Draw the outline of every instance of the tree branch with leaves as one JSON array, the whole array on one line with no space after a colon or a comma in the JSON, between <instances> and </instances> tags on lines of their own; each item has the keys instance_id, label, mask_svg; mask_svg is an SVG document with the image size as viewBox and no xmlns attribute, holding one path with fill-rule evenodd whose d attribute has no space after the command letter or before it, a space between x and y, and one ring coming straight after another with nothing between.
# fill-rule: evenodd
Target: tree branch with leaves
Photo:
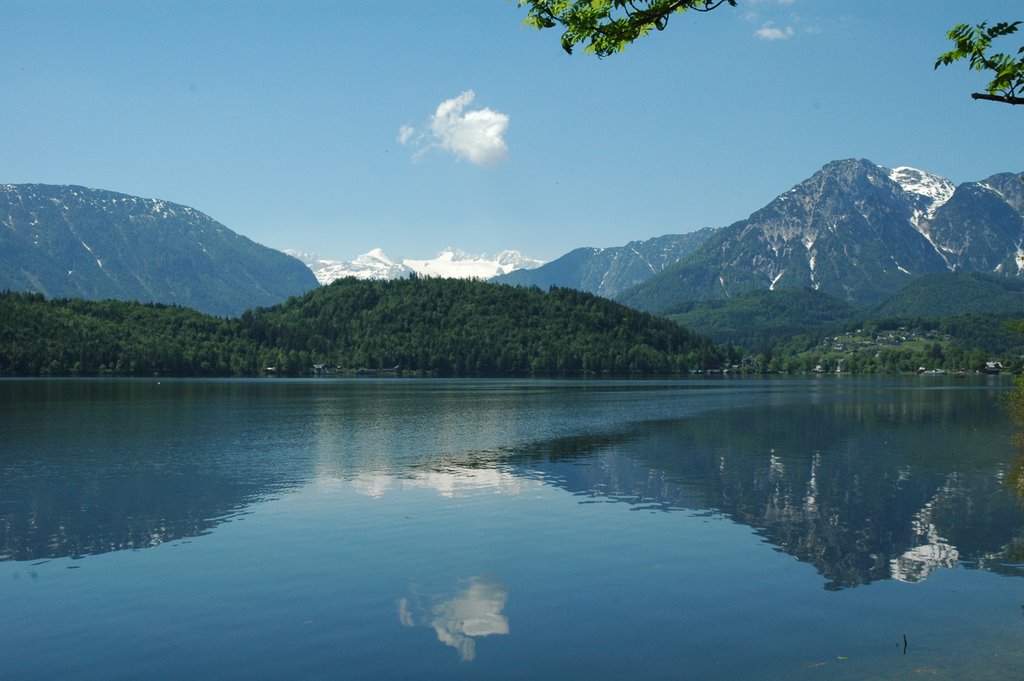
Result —
<instances>
[{"instance_id":1,"label":"tree branch with leaves","mask_svg":"<svg viewBox=\"0 0 1024 681\"><path fill-rule=\"evenodd\" d=\"M529 10L525 23L539 29L562 27L563 31L561 41L563 49L570 54L577 45L584 44L586 52L602 58L624 50L627 45L646 35L653 29L664 30L673 15L687 11L709 12L723 5L736 6L736 0L517 0L520 7L527 6Z\"/></svg>"},{"instance_id":2,"label":"tree branch with leaves","mask_svg":"<svg viewBox=\"0 0 1024 681\"><path fill-rule=\"evenodd\" d=\"M977 25L957 24L946 35L955 43L955 48L940 55L935 64L935 69L963 59L968 59L970 69L994 74L984 93L972 93L972 99L1000 102L1013 105L1024 104L1024 46L1020 46L1015 55L1004 53L990 53L993 40L1015 33L1022 21L996 23L990 27L986 21Z\"/></svg>"}]
</instances>

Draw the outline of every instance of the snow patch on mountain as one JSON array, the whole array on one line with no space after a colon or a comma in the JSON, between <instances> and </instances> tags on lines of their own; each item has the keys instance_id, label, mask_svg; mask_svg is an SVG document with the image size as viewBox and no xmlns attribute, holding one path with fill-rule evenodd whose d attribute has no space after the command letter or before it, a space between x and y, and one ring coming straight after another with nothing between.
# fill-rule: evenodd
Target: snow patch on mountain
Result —
<instances>
[{"instance_id":1,"label":"snow patch on mountain","mask_svg":"<svg viewBox=\"0 0 1024 681\"><path fill-rule=\"evenodd\" d=\"M920 216L915 212L915 220L920 223L920 217L930 220L934 217L935 212L951 198L956 188L953 182L940 176L907 166L902 166L889 170L889 177L905 191L920 197L924 200L918 202L921 212ZM915 227L920 228L915 222Z\"/></svg>"},{"instance_id":2,"label":"snow patch on mountain","mask_svg":"<svg viewBox=\"0 0 1024 681\"><path fill-rule=\"evenodd\" d=\"M505 250L494 256L483 254L473 255L457 249L447 248L432 259L405 259L397 261L387 256L382 249L376 248L349 261L339 261L322 258L315 254L284 250L287 254L297 258L308 266L322 285L326 285L340 278L349 277L384 280L403 278L412 273L422 276L430 276L444 278L470 278L487 279L519 269L533 269L542 265L544 261L529 258L514 250Z\"/></svg>"},{"instance_id":3,"label":"snow patch on mountain","mask_svg":"<svg viewBox=\"0 0 1024 681\"><path fill-rule=\"evenodd\" d=\"M979 185L986 189L996 193L999 196L1005 200L1007 199L1006 195L1001 191L992 185L982 181Z\"/></svg>"},{"instance_id":4,"label":"snow patch on mountain","mask_svg":"<svg viewBox=\"0 0 1024 681\"><path fill-rule=\"evenodd\" d=\"M930 223L938 211L954 194L956 187L953 182L940 176L907 166L902 166L889 170L889 177L914 198L913 210L910 220L911 225L926 238L936 252L945 262L948 269L955 270L955 264L951 262L947 254L951 249L937 243L932 236Z\"/></svg>"}]
</instances>

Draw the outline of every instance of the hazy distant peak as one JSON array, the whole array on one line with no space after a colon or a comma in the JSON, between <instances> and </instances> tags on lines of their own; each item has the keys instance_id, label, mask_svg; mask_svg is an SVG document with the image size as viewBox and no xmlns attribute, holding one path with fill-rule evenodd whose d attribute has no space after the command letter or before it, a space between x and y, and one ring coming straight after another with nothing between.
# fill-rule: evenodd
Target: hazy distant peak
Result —
<instances>
[{"instance_id":1,"label":"hazy distant peak","mask_svg":"<svg viewBox=\"0 0 1024 681\"><path fill-rule=\"evenodd\" d=\"M294 249L283 249L282 252L299 260L311 268L318 262L319 258L318 254L298 251Z\"/></svg>"},{"instance_id":2,"label":"hazy distant peak","mask_svg":"<svg viewBox=\"0 0 1024 681\"><path fill-rule=\"evenodd\" d=\"M544 265L543 261L527 257L515 250L505 250L493 257L486 254L470 254L460 249L447 247L431 259L407 259L397 260L390 257L380 248L374 248L350 261L338 261L325 259L315 254L286 250L285 252L303 261L314 273L320 283L325 285L343 277L354 277L360 279L393 279L405 277L414 272L419 275L446 278L475 278L486 279L520 269L531 269Z\"/></svg>"},{"instance_id":3,"label":"hazy distant peak","mask_svg":"<svg viewBox=\"0 0 1024 681\"><path fill-rule=\"evenodd\" d=\"M496 262L504 266L509 266L506 272L515 269L533 269L542 265L544 261L539 260L528 257L516 250L502 250L495 258Z\"/></svg>"},{"instance_id":4,"label":"hazy distant peak","mask_svg":"<svg viewBox=\"0 0 1024 681\"><path fill-rule=\"evenodd\" d=\"M439 252L435 258L435 260L442 261L457 261L478 259L486 256L477 256L471 255L460 249L456 249L449 246Z\"/></svg>"},{"instance_id":5,"label":"hazy distant peak","mask_svg":"<svg viewBox=\"0 0 1024 681\"><path fill-rule=\"evenodd\" d=\"M545 262L524 256L518 251L506 250L493 257L486 254L471 255L461 250L448 247L431 260L404 259L403 264L422 275L452 278L478 278L487 279L519 269L532 269L544 264Z\"/></svg>"},{"instance_id":6,"label":"hazy distant peak","mask_svg":"<svg viewBox=\"0 0 1024 681\"><path fill-rule=\"evenodd\" d=\"M393 262L385 253L382 248L374 248L356 259L363 258L376 260L390 264L394 264Z\"/></svg>"},{"instance_id":7,"label":"hazy distant peak","mask_svg":"<svg viewBox=\"0 0 1024 681\"><path fill-rule=\"evenodd\" d=\"M393 260L380 248L374 248L368 252L357 257L353 262L357 264L373 265L391 268L399 268L403 266L399 263L397 263Z\"/></svg>"}]
</instances>

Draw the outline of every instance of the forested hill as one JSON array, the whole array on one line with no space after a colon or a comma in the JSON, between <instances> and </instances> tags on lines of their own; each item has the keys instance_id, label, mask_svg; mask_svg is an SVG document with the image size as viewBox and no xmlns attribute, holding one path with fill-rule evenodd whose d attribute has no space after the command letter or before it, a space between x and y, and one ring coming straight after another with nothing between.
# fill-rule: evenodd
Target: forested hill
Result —
<instances>
[{"instance_id":1,"label":"forested hill","mask_svg":"<svg viewBox=\"0 0 1024 681\"><path fill-rule=\"evenodd\" d=\"M68 374L165 375L258 375L270 366L283 375L307 375L316 363L347 370L393 368L414 374L466 376L497 375L665 374L719 365L722 356L712 342L667 320L640 313L597 296L567 289L520 288L466 280L410 279L391 281L362 281L343 279L277 306L248 311L238 318L216 318L184 308L111 301L45 300L40 294L0 293L0 373L10 375Z\"/></svg>"},{"instance_id":2,"label":"forested hill","mask_svg":"<svg viewBox=\"0 0 1024 681\"><path fill-rule=\"evenodd\" d=\"M782 343L802 334L821 335L839 328L843 322L857 318L859 310L839 299L812 289L783 289L778 291L757 290L737 295L732 299L683 303L670 310L669 318L682 325L708 335L717 342L735 344L749 351L754 351Z\"/></svg>"},{"instance_id":3,"label":"forested hill","mask_svg":"<svg viewBox=\"0 0 1024 681\"><path fill-rule=\"evenodd\" d=\"M1024 316L1024 283L1021 279L977 272L944 272L917 277L885 302L871 309L871 315L878 317L906 316L929 317L944 317L967 313L995 313L1019 317Z\"/></svg>"}]
</instances>

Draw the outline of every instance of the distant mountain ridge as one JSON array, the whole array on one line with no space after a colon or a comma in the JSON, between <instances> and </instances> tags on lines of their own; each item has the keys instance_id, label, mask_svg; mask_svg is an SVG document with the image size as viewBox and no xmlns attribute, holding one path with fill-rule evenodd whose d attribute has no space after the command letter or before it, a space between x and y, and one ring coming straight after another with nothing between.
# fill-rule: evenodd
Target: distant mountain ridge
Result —
<instances>
[{"instance_id":1,"label":"distant mountain ridge","mask_svg":"<svg viewBox=\"0 0 1024 681\"><path fill-rule=\"evenodd\" d=\"M671 234L644 240L637 240L620 247L598 248L588 247L578 248L552 261L534 269L522 269L495 277L492 282L546 288L553 286L569 287L610 298L650 278L691 253L715 232L713 228L704 229L684 234Z\"/></svg>"},{"instance_id":2,"label":"distant mountain ridge","mask_svg":"<svg viewBox=\"0 0 1024 681\"><path fill-rule=\"evenodd\" d=\"M619 301L646 311L664 311L687 301L725 299L751 290L797 288L820 290L852 304L867 305L880 302L909 283L914 276L945 271L978 271L1018 277L1024 267L1024 184L1018 174L1004 173L954 187L947 179L909 167L889 169L859 158L833 162L748 217L714 233L691 255L615 298Z\"/></svg>"},{"instance_id":3,"label":"distant mountain ridge","mask_svg":"<svg viewBox=\"0 0 1024 681\"><path fill-rule=\"evenodd\" d=\"M533 268L543 265L543 261L527 257L515 250L505 250L494 256L483 254L474 255L448 247L432 259L404 259L397 261L391 258L381 248L376 248L349 261L341 261L325 259L316 254L298 252L290 249L283 251L301 260L312 270L320 284L327 285L338 279L349 277L366 280L390 280L406 277L412 274L445 278L464 278L487 279L516 270Z\"/></svg>"},{"instance_id":4,"label":"distant mountain ridge","mask_svg":"<svg viewBox=\"0 0 1024 681\"><path fill-rule=\"evenodd\" d=\"M238 234L199 211L180 204L76 186L32 184L0 184L0 290L40 292L49 297L108 299L175 304L218 315L236 315L250 308L273 305L316 287L316 279L299 261Z\"/></svg>"}]
</instances>

